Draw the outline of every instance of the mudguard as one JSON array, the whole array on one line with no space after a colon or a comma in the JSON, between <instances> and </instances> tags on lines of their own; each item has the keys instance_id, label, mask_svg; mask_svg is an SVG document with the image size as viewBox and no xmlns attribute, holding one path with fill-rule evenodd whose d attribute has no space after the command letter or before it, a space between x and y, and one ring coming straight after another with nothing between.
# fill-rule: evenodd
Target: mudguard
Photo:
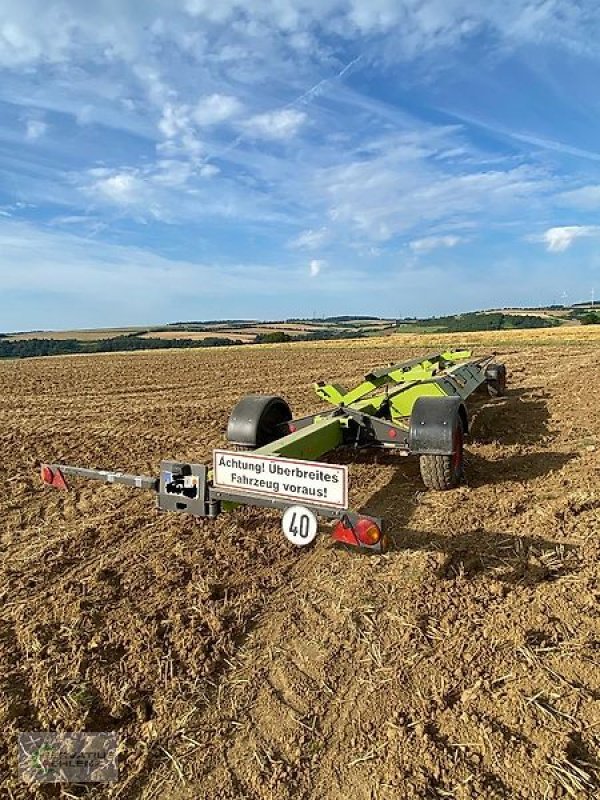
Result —
<instances>
[{"instance_id":1,"label":"mudguard","mask_svg":"<svg viewBox=\"0 0 600 800\"><path fill-rule=\"evenodd\" d=\"M232 410L228 423L226 436L230 443L247 448L257 448L269 443L282 435L277 426L292 419L292 413L286 401L279 396L252 394L243 397Z\"/></svg>"},{"instance_id":2,"label":"mudguard","mask_svg":"<svg viewBox=\"0 0 600 800\"><path fill-rule=\"evenodd\" d=\"M456 396L440 397L419 397L412 408L409 433L409 448L411 453L433 455L452 455L453 451L454 433L458 424L462 424L464 433L468 433L468 418L466 408L460 397Z\"/></svg>"}]
</instances>

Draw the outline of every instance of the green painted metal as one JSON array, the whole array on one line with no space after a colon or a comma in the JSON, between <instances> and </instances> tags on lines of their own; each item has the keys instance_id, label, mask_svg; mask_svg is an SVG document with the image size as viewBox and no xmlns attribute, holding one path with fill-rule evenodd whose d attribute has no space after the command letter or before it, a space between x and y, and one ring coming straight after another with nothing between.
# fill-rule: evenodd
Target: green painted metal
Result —
<instances>
[{"instance_id":1,"label":"green painted metal","mask_svg":"<svg viewBox=\"0 0 600 800\"><path fill-rule=\"evenodd\" d=\"M389 404L389 415L396 424L409 417L417 399L424 396L447 396L458 395L465 400L485 379L485 372L478 362L471 361L471 350L459 350L440 353L374 370L365 376L365 380L352 390L346 391L337 384L317 384L315 388L319 397L334 405L348 407L364 413L376 415L385 403ZM376 391L385 388L385 393Z\"/></svg>"},{"instance_id":2,"label":"green painted metal","mask_svg":"<svg viewBox=\"0 0 600 800\"><path fill-rule=\"evenodd\" d=\"M315 384L315 388L317 395L321 398L334 405L340 405L344 399L345 390L336 384L323 384L325 385Z\"/></svg>"},{"instance_id":3,"label":"green painted metal","mask_svg":"<svg viewBox=\"0 0 600 800\"><path fill-rule=\"evenodd\" d=\"M414 405L419 397L430 396L446 396L452 392L446 392L440 382L435 380L425 382L413 383L406 386L400 391L390 396L390 408L391 416L393 421L410 416Z\"/></svg>"},{"instance_id":4,"label":"green painted metal","mask_svg":"<svg viewBox=\"0 0 600 800\"><path fill-rule=\"evenodd\" d=\"M376 414L386 400L385 394L379 394L359 400L353 403L351 407L358 411L369 414Z\"/></svg>"},{"instance_id":5,"label":"green painted metal","mask_svg":"<svg viewBox=\"0 0 600 800\"><path fill-rule=\"evenodd\" d=\"M284 457L311 460L318 459L326 453L341 445L343 440L343 429L347 423L346 419L339 417L316 417L312 424L262 447L252 451L252 454L261 455L276 455Z\"/></svg>"},{"instance_id":6,"label":"green painted metal","mask_svg":"<svg viewBox=\"0 0 600 800\"><path fill-rule=\"evenodd\" d=\"M410 416L414 405L417 399L424 396L449 396L458 395L464 400L485 381L485 371L471 363L459 363L447 369L440 375L426 380L405 385L392 392L388 396L392 420L396 421L401 418Z\"/></svg>"},{"instance_id":7,"label":"green painted metal","mask_svg":"<svg viewBox=\"0 0 600 800\"><path fill-rule=\"evenodd\" d=\"M366 375L364 381L352 390L346 392L338 384L316 384L315 389L319 397L334 405L341 405L359 408L358 403L377 389L392 384L403 384L428 382L438 374L450 370L471 357L471 351L448 351L438 354L430 355L424 358L395 364L388 367L374 370ZM368 403L359 409L366 411L372 405ZM423 394L430 395L430 390L424 390Z\"/></svg>"}]
</instances>

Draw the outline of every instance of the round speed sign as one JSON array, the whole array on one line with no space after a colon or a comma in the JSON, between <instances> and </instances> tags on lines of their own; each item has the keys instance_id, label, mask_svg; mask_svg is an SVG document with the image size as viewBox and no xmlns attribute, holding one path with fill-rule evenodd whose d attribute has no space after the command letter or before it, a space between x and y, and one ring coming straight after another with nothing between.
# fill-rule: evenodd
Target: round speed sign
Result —
<instances>
[{"instance_id":1,"label":"round speed sign","mask_svg":"<svg viewBox=\"0 0 600 800\"><path fill-rule=\"evenodd\" d=\"M282 519L282 530L288 541L297 546L304 546L310 544L315 538L317 534L318 524L316 515L310 510L301 506L295 505L286 509Z\"/></svg>"}]
</instances>

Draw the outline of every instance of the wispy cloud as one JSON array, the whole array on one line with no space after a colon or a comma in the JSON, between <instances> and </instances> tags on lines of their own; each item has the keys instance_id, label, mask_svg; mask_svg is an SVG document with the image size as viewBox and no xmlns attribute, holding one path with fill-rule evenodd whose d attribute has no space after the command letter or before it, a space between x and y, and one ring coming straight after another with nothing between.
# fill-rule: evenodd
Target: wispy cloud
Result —
<instances>
[{"instance_id":1,"label":"wispy cloud","mask_svg":"<svg viewBox=\"0 0 600 800\"><path fill-rule=\"evenodd\" d=\"M351 226L358 235L384 242L402 234L409 234L424 225L436 225L445 221L467 223L480 216L483 209L500 221L504 216L511 217L517 207L526 205L528 199L550 190L552 185L544 171L525 165L514 166L510 163L503 168L490 169L484 157L471 148L462 158L454 155L446 161L446 154L457 150L452 146L461 143L455 129L446 129L421 127L419 131L398 134L374 141L363 147L360 156L342 165L321 170L317 180L318 194L328 199L328 213L333 224Z\"/></svg>"},{"instance_id":2,"label":"wispy cloud","mask_svg":"<svg viewBox=\"0 0 600 800\"><path fill-rule=\"evenodd\" d=\"M25 137L27 141L32 142L37 140L44 136L48 128L47 123L39 119L29 119L26 124Z\"/></svg>"},{"instance_id":3,"label":"wispy cloud","mask_svg":"<svg viewBox=\"0 0 600 800\"><path fill-rule=\"evenodd\" d=\"M226 121L239 115L243 108L243 104L234 96L215 93L201 98L193 110L192 115L195 122L200 126L215 125Z\"/></svg>"},{"instance_id":4,"label":"wispy cloud","mask_svg":"<svg viewBox=\"0 0 600 800\"><path fill-rule=\"evenodd\" d=\"M563 204L568 205L576 208L595 211L600 209L600 184L592 184L575 189L563 192L556 198Z\"/></svg>"},{"instance_id":5,"label":"wispy cloud","mask_svg":"<svg viewBox=\"0 0 600 800\"><path fill-rule=\"evenodd\" d=\"M285 108L254 115L242 123L241 126L245 133L251 137L274 140L285 140L294 137L307 119L306 113L292 108Z\"/></svg>"},{"instance_id":6,"label":"wispy cloud","mask_svg":"<svg viewBox=\"0 0 600 800\"><path fill-rule=\"evenodd\" d=\"M409 243L409 248L416 253L426 253L439 248L452 248L465 241L464 238L456 235L448 234L447 235L431 236L414 240Z\"/></svg>"},{"instance_id":7,"label":"wispy cloud","mask_svg":"<svg viewBox=\"0 0 600 800\"><path fill-rule=\"evenodd\" d=\"M571 226L561 226L549 228L539 237L535 237L536 240L544 242L548 251L556 253L566 251L574 241L581 238L594 237L600 236L600 226L592 225L575 225Z\"/></svg>"},{"instance_id":8,"label":"wispy cloud","mask_svg":"<svg viewBox=\"0 0 600 800\"><path fill-rule=\"evenodd\" d=\"M600 152L593 151L573 146L568 143L546 138L530 132L523 132L512 129L494 122L487 121L477 117L442 107L441 111L451 117L467 124L490 132L499 136L519 143L531 145L536 148L547 150L596 162L600 161Z\"/></svg>"},{"instance_id":9,"label":"wispy cloud","mask_svg":"<svg viewBox=\"0 0 600 800\"><path fill-rule=\"evenodd\" d=\"M92 247L87 237L56 229L40 229L33 225L0 217L0 296L4 301L2 312L2 332L27 328L57 328L136 324L145 325L183 319L212 319L227 315L238 317L268 316L267 308L277 306L281 316L293 316L304 312L298 298L305 294L313 299L312 309L325 312L320 303L351 302L365 284L366 274L348 267L330 274L324 260L312 260L308 265L291 258L289 263L270 264L248 260L170 258L153 252L148 248L110 243L95 239ZM26 293L32 296L25 311L12 301ZM53 303L45 301L50 292Z\"/></svg>"},{"instance_id":10,"label":"wispy cloud","mask_svg":"<svg viewBox=\"0 0 600 800\"><path fill-rule=\"evenodd\" d=\"M292 239L289 244L290 248L299 249L313 250L323 246L330 236L330 233L327 228L321 228L316 230L311 229L304 231Z\"/></svg>"}]
</instances>

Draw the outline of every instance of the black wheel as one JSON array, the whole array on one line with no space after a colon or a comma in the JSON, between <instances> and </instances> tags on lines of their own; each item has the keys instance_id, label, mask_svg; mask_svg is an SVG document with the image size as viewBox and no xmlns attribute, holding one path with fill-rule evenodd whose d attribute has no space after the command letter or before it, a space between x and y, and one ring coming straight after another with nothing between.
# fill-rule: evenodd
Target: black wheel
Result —
<instances>
[{"instance_id":1,"label":"black wheel","mask_svg":"<svg viewBox=\"0 0 600 800\"><path fill-rule=\"evenodd\" d=\"M244 396L235 406L230 416L226 435L229 442L243 448L250 449L259 448L283 436L288 432L283 426L292 419L292 413L286 401L282 397L255 394Z\"/></svg>"},{"instance_id":2,"label":"black wheel","mask_svg":"<svg viewBox=\"0 0 600 800\"><path fill-rule=\"evenodd\" d=\"M464 434L462 421L458 420L453 436L453 455L421 455L419 461L421 477L427 488L439 491L449 490L459 485L463 477L464 465Z\"/></svg>"},{"instance_id":3,"label":"black wheel","mask_svg":"<svg viewBox=\"0 0 600 800\"><path fill-rule=\"evenodd\" d=\"M506 386L507 382L506 377L506 368L504 364L498 363L491 363L486 370L486 383L489 396L494 397L503 396L506 392Z\"/></svg>"}]
</instances>

